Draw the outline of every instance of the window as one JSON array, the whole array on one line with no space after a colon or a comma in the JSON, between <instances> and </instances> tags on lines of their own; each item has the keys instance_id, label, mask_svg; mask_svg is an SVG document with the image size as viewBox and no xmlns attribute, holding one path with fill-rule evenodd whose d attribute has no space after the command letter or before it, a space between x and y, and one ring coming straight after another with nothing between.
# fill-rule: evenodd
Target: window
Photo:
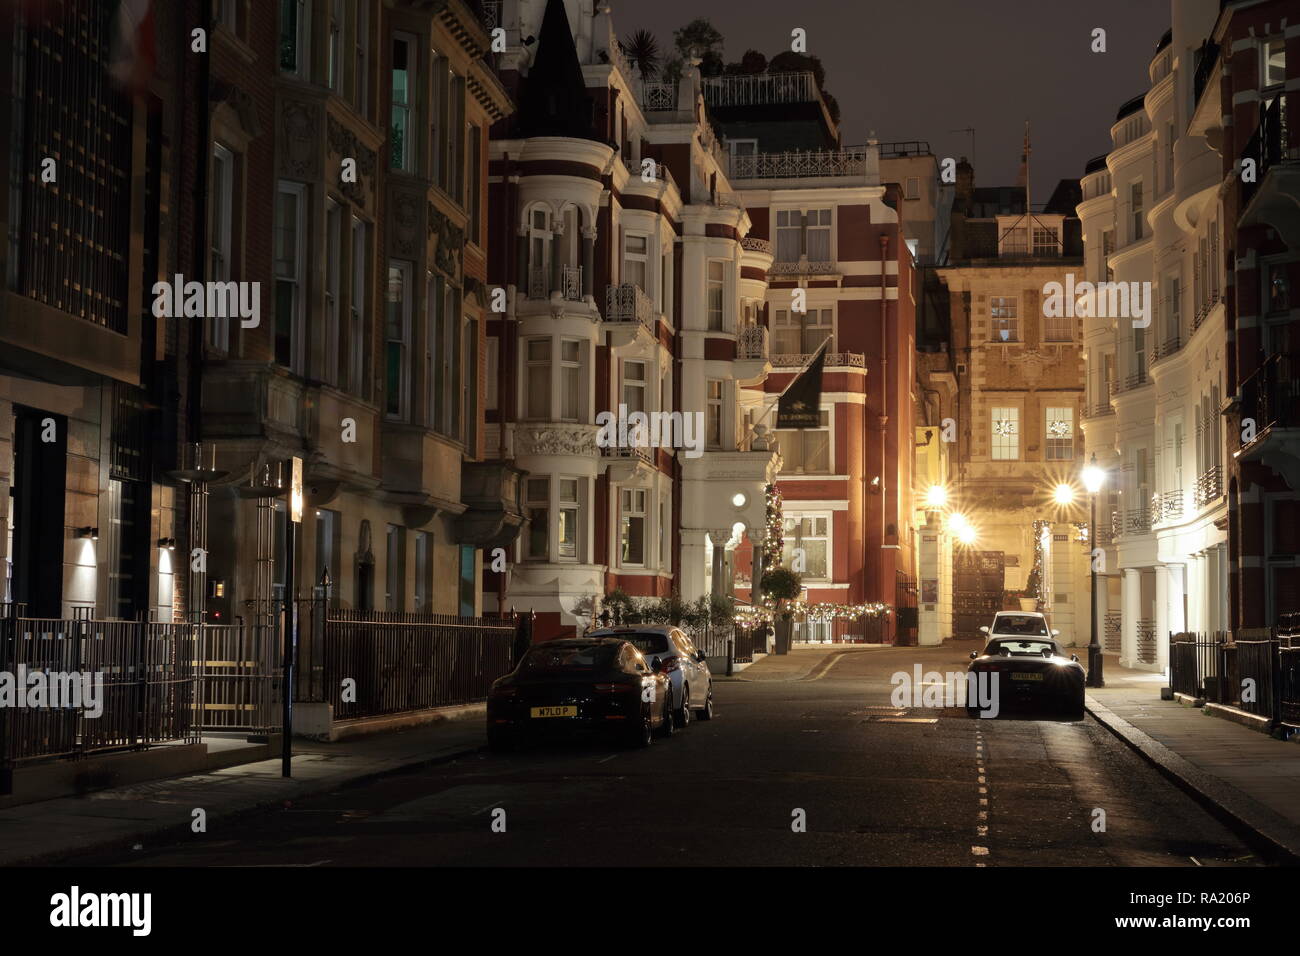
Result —
<instances>
[{"instance_id":1,"label":"window","mask_svg":"<svg viewBox=\"0 0 1300 956\"><path fill-rule=\"evenodd\" d=\"M435 429L446 436L455 438L461 435L462 410L460 401L464 374L462 291L439 278L438 285L442 291L442 311L434 332L438 339L440 360L438 364L435 385L436 402L432 419Z\"/></svg>"},{"instance_id":2,"label":"window","mask_svg":"<svg viewBox=\"0 0 1300 956\"><path fill-rule=\"evenodd\" d=\"M549 503L550 483L549 478L528 478L526 484L526 502L529 508L530 518L526 555L529 560L549 560L549 542L548 538L549 518Z\"/></svg>"},{"instance_id":3,"label":"window","mask_svg":"<svg viewBox=\"0 0 1300 956\"><path fill-rule=\"evenodd\" d=\"M277 192L274 251L275 257L275 358L277 363L303 374L304 340L304 307L305 293L303 244L305 231L305 185L281 182Z\"/></svg>"},{"instance_id":4,"label":"window","mask_svg":"<svg viewBox=\"0 0 1300 956\"><path fill-rule=\"evenodd\" d=\"M779 354L810 354L815 352L829 336L832 340L828 351L835 351L833 309L811 309L803 313L781 310L775 310L773 325L773 351Z\"/></svg>"},{"instance_id":5,"label":"window","mask_svg":"<svg viewBox=\"0 0 1300 956\"><path fill-rule=\"evenodd\" d=\"M1287 263L1281 262L1271 262L1266 265L1266 281L1265 300L1268 314L1283 313L1290 310L1289 282L1287 273L1288 267Z\"/></svg>"},{"instance_id":6,"label":"window","mask_svg":"<svg viewBox=\"0 0 1300 956\"><path fill-rule=\"evenodd\" d=\"M721 260L709 260L707 267L706 296L707 314L707 329L720 332L724 326L723 321L725 274L725 263Z\"/></svg>"},{"instance_id":7,"label":"window","mask_svg":"<svg viewBox=\"0 0 1300 956\"><path fill-rule=\"evenodd\" d=\"M414 612L424 614L433 613L433 572L432 535L427 532L415 532L415 575Z\"/></svg>"},{"instance_id":8,"label":"window","mask_svg":"<svg viewBox=\"0 0 1300 956\"><path fill-rule=\"evenodd\" d=\"M1133 366L1135 382L1139 384L1146 382L1147 362L1145 329L1140 327L1134 327L1133 333L1134 351L1134 362Z\"/></svg>"},{"instance_id":9,"label":"window","mask_svg":"<svg viewBox=\"0 0 1300 956\"><path fill-rule=\"evenodd\" d=\"M829 411L823 408L819 414L819 426L815 429L777 430L775 434L784 463L782 474L829 474L831 469Z\"/></svg>"},{"instance_id":10,"label":"window","mask_svg":"<svg viewBox=\"0 0 1300 956\"><path fill-rule=\"evenodd\" d=\"M1267 90L1284 85L1286 81L1286 64L1285 37L1280 36L1269 39L1264 45L1261 61L1261 88Z\"/></svg>"},{"instance_id":11,"label":"window","mask_svg":"<svg viewBox=\"0 0 1300 956\"><path fill-rule=\"evenodd\" d=\"M1018 301L1016 297L991 297L991 324L993 341L1010 342L1016 342L1020 341L1018 318Z\"/></svg>"},{"instance_id":12,"label":"window","mask_svg":"<svg viewBox=\"0 0 1300 956\"><path fill-rule=\"evenodd\" d=\"M802 213L797 210L777 211L776 244L776 262L798 262L802 253Z\"/></svg>"},{"instance_id":13,"label":"window","mask_svg":"<svg viewBox=\"0 0 1300 956\"><path fill-rule=\"evenodd\" d=\"M411 266L409 262L391 261L389 265L385 320L385 413L387 417L405 420L409 419L409 388L411 293L410 280Z\"/></svg>"},{"instance_id":14,"label":"window","mask_svg":"<svg viewBox=\"0 0 1300 956\"><path fill-rule=\"evenodd\" d=\"M416 68L416 46L414 37L400 33L394 35L392 43L392 58L391 81L392 90L391 143L391 168L413 173L415 157L415 143L411 135L413 106L412 99L412 81Z\"/></svg>"},{"instance_id":15,"label":"window","mask_svg":"<svg viewBox=\"0 0 1300 956\"><path fill-rule=\"evenodd\" d=\"M917 177L908 177L905 182L904 197L905 200L918 200L921 198L920 193L920 179Z\"/></svg>"},{"instance_id":16,"label":"window","mask_svg":"<svg viewBox=\"0 0 1300 956\"><path fill-rule=\"evenodd\" d=\"M1059 256L1061 252L1056 229L1036 225L1033 230L1033 256Z\"/></svg>"},{"instance_id":17,"label":"window","mask_svg":"<svg viewBox=\"0 0 1300 956\"><path fill-rule=\"evenodd\" d=\"M306 77L309 69L310 9L309 0L281 0L280 9L280 69L284 72Z\"/></svg>"},{"instance_id":18,"label":"window","mask_svg":"<svg viewBox=\"0 0 1300 956\"><path fill-rule=\"evenodd\" d=\"M447 138L449 182L443 187L450 196L460 199L464 194L465 133L466 129L465 114L466 79L458 74L450 73L450 98L447 128L449 134Z\"/></svg>"},{"instance_id":19,"label":"window","mask_svg":"<svg viewBox=\"0 0 1300 956\"><path fill-rule=\"evenodd\" d=\"M1065 461L1073 459L1073 409L1068 407L1048 407L1046 410L1045 459L1049 461Z\"/></svg>"},{"instance_id":20,"label":"window","mask_svg":"<svg viewBox=\"0 0 1300 956\"><path fill-rule=\"evenodd\" d=\"M367 308L369 265L368 223L354 217L352 221L351 301L349 315L349 368L348 387L353 394L363 397L366 347L365 324L364 318Z\"/></svg>"},{"instance_id":21,"label":"window","mask_svg":"<svg viewBox=\"0 0 1300 956\"><path fill-rule=\"evenodd\" d=\"M723 446L723 409L724 383L719 380L707 380L706 407L706 444L708 448L720 450Z\"/></svg>"},{"instance_id":22,"label":"window","mask_svg":"<svg viewBox=\"0 0 1300 956\"><path fill-rule=\"evenodd\" d=\"M577 340L561 340L560 393L560 421L578 422L583 419L584 394L582 368L583 343Z\"/></svg>"},{"instance_id":23,"label":"window","mask_svg":"<svg viewBox=\"0 0 1300 956\"><path fill-rule=\"evenodd\" d=\"M214 144L210 190L211 203L210 220L210 279L215 282L229 281L232 277L232 223L234 212L234 180L235 164L232 152L220 144ZM214 350L224 353L229 351L229 316L212 315L208 317L208 345ZM226 5L233 8L233 0Z\"/></svg>"},{"instance_id":24,"label":"window","mask_svg":"<svg viewBox=\"0 0 1300 956\"><path fill-rule=\"evenodd\" d=\"M993 407L992 412L992 460L1019 460L1019 409L1014 407Z\"/></svg>"},{"instance_id":25,"label":"window","mask_svg":"<svg viewBox=\"0 0 1300 956\"><path fill-rule=\"evenodd\" d=\"M828 580L830 576L829 549L829 537L830 517L826 515L787 514L783 516L784 527L781 566L793 569L797 557L795 549L802 549L803 578L814 580Z\"/></svg>"},{"instance_id":26,"label":"window","mask_svg":"<svg viewBox=\"0 0 1300 956\"><path fill-rule=\"evenodd\" d=\"M806 217L806 254L809 262L832 262L831 245L831 232L832 210L828 209L808 210Z\"/></svg>"},{"instance_id":27,"label":"window","mask_svg":"<svg viewBox=\"0 0 1300 956\"><path fill-rule=\"evenodd\" d=\"M1050 343L1066 343L1072 341L1072 337L1074 321L1070 316L1044 316L1044 341Z\"/></svg>"},{"instance_id":28,"label":"window","mask_svg":"<svg viewBox=\"0 0 1300 956\"><path fill-rule=\"evenodd\" d=\"M546 338L527 339L526 356L526 399L525 418L537 420L549 420L551 404L551 340Z\"/></svg>"},{"instance_id":29,"label":"window","mask_svg":"<svg viewBox=\"0 0 1300 956\"><path fill-rule=\"evenodd\" d=\"M1165 137L1164 173L1163 186L1166 193L1174 187L1174 152L1176 140L1175 125L1173 120L1169 120L1166 124Z\"/></svg>"},{"instance_id":30,"label":"window","mask_svg":"<svg viewBox=\"0 0 1300 956\"><path fill-rule=\"evenodd\" d=\"M1115 252L1115 234L1113 229L1103 231L1102 236L1102 273L1105 277L1105 281L1113 281L1114 275L1113 269L1110 264L1110 256Z\"/></svg>"},{"instance_id":31,"label":"window","mask_svg":"<svg viewBox=\"0 0 1300 956\"><path fill-rule=\"evenodd\" d=\"M668 500L665 496L659 499L657 528L658 536L658 565L661 570L668 571L667 550L669 531L668 525L670 509Z\"/></svg>"},{"instance_id":32,"label":"window","mask_svg":"<svg viewBox=\"0 0 1300 956\"><path fill-rule=\"evenodd\" d=\"M461 400L456 409L456 419L453 423L470 457L478 457L478 443L479 363L478 359L479 323L477 319L466 316L462 325L462 342L463 360L461 364Z\"/></svg>"},{"instance_id":33,"label":"window","mask_svg":"<svg viewBox=\"0 0 1300 956\"><path fill-rule=\"evenodd\" d=\"M578 561L579 537L579 479L560 478L557 483L559 497L558 555L560 560Z\"/></svg>"},{"instance_id":34,"label":"window","mask_svg":"<svg viewBox=\"0 0 1300 956\"><path fill-rule=\"evenodd\" d=\"M355 5L356 13L354 36L354 66L353 103L358 112L365 118L369 119L368 84L368 67L367 62L370 4L359 3Z\"/></svg>"},{"instance_id":35,"label":"window","mask_svg":"<svg viewBox=\"0 0 1300 956\"><path fill-rule=\"evenodd\" d=\"M529 215L529 298L545 298L549 291L550 277L546 274L549 266L549 251L552 239L548 224L548 215L544 208L535 208Z\"/></svg>"},{"instance_id":36,"label":"window","mask_svg":"<svg viewBox=\"0 0 1300 956\"><path fill-rule=\"evenodd\" d=\"M334 583L330 604L336 606L338 598L338 584L340 569L339 556L339 513L328 509L319 509L315 511L316 553L315 582L320 583L327 569Z\"/></svg>"},{"instance_id":37,"label":"window","mask_svg":"<svg viewBox=\"0 0 1300 956\"><path fill-rule=\"evenodd\" d=\"M332 386L338 385L340 322L340 308L341 260L343 240L342 232L344 219L341 206L332 200L326 200L326 221L325 316L325 326L322 345L324 350L322 380Z\"/></svg>"},{"instance_id":38,"label":"window","mask_svg":"<svg viewBox=\"0 0 1300 956\"><path fill-rule=\"evenodd\" d=\"M405 529L394 525L387 525L386 591L386 611L405 611L404 581L405 563Z\"/></svg>"},{"instance_id":39,"label":"window","mask_svg":"<svg viewBox=\"0 0 1300 956\"><path fill-rule=\"evenodd\" d=\"M621 564L625 566L643 566L645 562L646 491L638 489L622 489L620 493L621 510L620 525L620 542Z\"/></svg>"},{"instance_id":40,"label":"window","mask_svg":"<svg viewBox=\"0 0 1300 956\"><path fill-rule=\"evenodd\" d=\"M499 370L499 339L490 335L486 340L485 369L485 396L484 405L487 410L498 410Z\"/></svg>"},{"instance_id":41,"label":"window","mask_svg":"<svg viewBox=\"0 0 1300 956\"><path fill-rule=\"evenodd\" d=\"M622 402L627 408L628 413L637 412L645 412L649 410L646 403L647 380L646 375L646 363L641 361L624 361L623 366L623 379Z\"/></svg>"},{"instance_id":42,"label":"window","mask_svg":"<svg viewBox=\"0 0 1300 956\"><path fill-rule=\"evenodd\" d=\"M1028 231L1025 227L1009 228L1002 238L1001 256L1023 256L1029 253L1028 239Z\"/></svg>"},{"instance_id":43,"label":"window","mask_svg":"<svg viewBox=\"0 0 1300 956\"><path fill-rule=\"evenodd\" d=\"M466 201L465 205L468 212L468 240L482 246L481 226L482 204L482 129L475 125L470 125L467 130L469 150L469 172Z\"/></svg>"},{"instance_id":44,"label":"window","mask_svg":"<svg viewBox=\"0 0 1300 956\"><path fill-rule=\"evenodd\" d=\"M1131 231L1131 241L1135 242L1143 238L1144 232L1143 183L1137 182L1130 185Z\"/></svg>"},{"instance_id":45,"label":"window","mask_svg":"<svg viewBox=\"0 0 1300 956\"><path fill-rule=\"evenodd\" d=\"M336 93L342 93L342 41L343 19L343 0L332 0L328 28L327 75L327 86Z\"/></svg>"},{"instance_id":46,"label":"window","mask_svg":"<svg viewBox=\"0 0 1300 956\"><path fill-rule=\"evenodd\" d=\"M630 234L625 236L624 249L623 282L637 286L644 292L648 287L647 277L648 241L649 236Z\"/></svg>"}]
</instances>

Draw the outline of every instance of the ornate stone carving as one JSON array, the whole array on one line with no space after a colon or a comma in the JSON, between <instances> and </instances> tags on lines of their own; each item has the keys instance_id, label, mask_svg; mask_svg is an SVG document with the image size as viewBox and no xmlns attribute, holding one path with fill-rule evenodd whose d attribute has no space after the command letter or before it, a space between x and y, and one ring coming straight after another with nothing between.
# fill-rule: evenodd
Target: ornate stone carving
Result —
<instances>
[{"instance_id":1,"label":"ornate stone carving","mask_svg":"<svg viewBox=\"0 0 1300 956\"><path fill-rule=\"evenodd\" d=\"M595 440L598 429L594 426L577 424L548 423L535 425L523 424L515 427L515 455L565 455L598 457L600 453Z\"/></svg>"},{"instance_id":2,"label":"ornate stone carving","mask_svg":"<svg viewBox=\"0 0 1300 956\"><path fill-rule=\"evenodd\" d=\"M413 194L396 194L393 199L393 238L396 251L403 257L414 258L418 256L418 228L419 198Z\"/></svg>"},{"instance_id":3,"label":"ornate stone carving","mask_svg":"<svg viewBox=\"0 0 1300 956\"><path fill-rule=\"evenodd\" d=\"M319 117L316 109L311 104L290 100L282 105L280 127L282 145L281 154L281 168L284 173L294 177L308 179L317 176Z\"/></svg>"},{"instance_id":4,"label":"ornate stone carving","mask_svg":"<svg viewBox=\"0 0 1300 956\"><path fill-rule=\"evenodd\" d=\"M431 201L428 205L428 236L434 241L433 260L435 267L454 279L459 275L460 265L464 242L464 230L457 226L434 205Z\"/></svg>"},{"instance_id":5,"label":"ornate stone carving","mask_svg":"<svg viewBox=\"0 0 1300 956\"><path fill-rule=\"evenodd\" d=\"M332 116L327 116L327 135L329 147L339 158L355 158L358 177L358 183L340 182L338 186L341 192L354 203L359 206L365 206L368 190L362 182L372 183L375 173L377 159L375 153L364 146L357 138L353 132Z\"/></svg>"},{"instance_id":6,"label":"ornate stone carving","mask_svg":"<svg viewBox=\"0 0 1300 956\"><path fill-rule=\"evenodd\" d=\"M251 139L260 135L261 129L255 104L252 98L247 92L235 85L220 79L214 79L210 93L210 100L213 105L228 104L235 113L245 134Z\"/></svg>"}]
</instances>

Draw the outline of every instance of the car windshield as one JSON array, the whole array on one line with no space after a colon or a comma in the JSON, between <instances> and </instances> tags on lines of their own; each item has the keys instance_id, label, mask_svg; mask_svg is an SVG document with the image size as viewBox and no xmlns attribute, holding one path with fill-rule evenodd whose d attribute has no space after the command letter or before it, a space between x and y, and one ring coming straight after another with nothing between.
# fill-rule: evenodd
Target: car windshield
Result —
<instances>
[{"instance_id":1,"label":"car windshield","mask_svg":"<svg viewBox=\"0 0 1300 956\"><path fill-rule=\"evenodd\" d=\"M1047 636L1048 632L1045 621L1042 617L1023 615L998 615L995 619L993 633L1001 634Z\"/></svg>"},{"instance_id":2,"label":"car windshield","mask_svg":"<svg viewBox=\"0 0 1300 956\"><path fill-rule=\"evenodd\" d=\"M1043 656L1044 652L1056 653L1056 645L1050 641L1022 640L999 640L990 642L986 649L987 654L995 656L1007 654L1014 656Z\"/></svg>"},{"instance_id":3,"label":"car windshield","mask_svg":"<svg viewBox=\"0 0 1300 956\"><path fill-rule=\"evenodd\" d=\"M525 671L574 671L603 669L609 667L617 645L593 644L580 645L536 646L529 650L522 663L521 669Z\"/></svg>"},{"instance_id":4,"label":"car windshield","mask_svg":"<svg viewBox=\"0 0 1300 956\"><path fill-rule=\"evenodd\" d=\"M628 634L619 635L634 645L644 655L664 654L670 652L669 641L666 635L655 633L642 633Z\"/></svg>"}]
</instances>

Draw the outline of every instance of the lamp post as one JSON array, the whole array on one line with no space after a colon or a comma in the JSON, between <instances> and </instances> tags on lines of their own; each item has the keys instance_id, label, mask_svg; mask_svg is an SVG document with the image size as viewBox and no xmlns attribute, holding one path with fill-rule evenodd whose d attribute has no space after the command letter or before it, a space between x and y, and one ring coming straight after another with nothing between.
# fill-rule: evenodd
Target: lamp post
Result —
<instances>
[{"instance_id":1,"label":"lamp post","mask_svg":"<svg viewBox=\"0 0 1300 956\"><path fill-rule=\"evenodd\" d=\"M1097 546L1096 501L1105 479L1105 473L1097 464L1095 451L1083 473L1083 481L1091 499L1091 510L1089 530L1091 580L1091 637L1088 649L1088 663L1087 686L1097 688L1104 687L1102 648L1099 641L1097 588L1097 565L1094 552Z\"/></svg>"}]
</instances>

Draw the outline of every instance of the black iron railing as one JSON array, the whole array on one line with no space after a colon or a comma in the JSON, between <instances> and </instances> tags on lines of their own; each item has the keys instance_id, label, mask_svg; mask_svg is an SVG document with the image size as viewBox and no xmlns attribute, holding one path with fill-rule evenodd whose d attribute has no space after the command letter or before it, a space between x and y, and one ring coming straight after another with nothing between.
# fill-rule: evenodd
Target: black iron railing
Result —
<instances>
[{"instance_id":1,"label":"black iron railing","mask_svg":"<svg viewBox=\"0 0 1300 956\"><path fill-rule=\"evenodd\" d=\"M1248 420L1253 421L1253 436L1250 442L1243 442L1243 447L1250 445L1271 427L1289 427L1300 425L1300 376L1295 362L1289 355L1275 354L1264 361L1240 386L1240 414L1243 425Z\"/></svg>"},{"instance_id":2,"label":"black iron railing","mask_svg":"<svg viewBox=\"0 0 1300 956\"><path fill-rule=\"evenodd\" d=\"M321 607L321 601L300 601L296 700L330 702L335 720L382 715L484 701L492 682L510 671L515 661L516 620L512 618L472 618L449 615L347 610Z\"/></svg>"},{"instance_id":3,"label":"black iron railing","mask_svg":"<svg viewBox=\"0 0 1300 956\"><path fill-rule=\"evenodd\" d=\"M1181 632L1170 635L1169 655L1171 686L1174 691L1198 699L1220 702L1224 698L1222 648L1228 636L1223 632L1216 632L1209 635L1191 632Z\"/></svg>"},{"instance_id":4,"label":"black iron railing","mask_svg":"<svg viewBox=\"0 0 1300 956\"><path fill-rule=\"evenodd\" d=\"M48 757L84 755L103 751L140 749L162 742L198 740L196 705L199 699L195 625L183 624L81 619L38 619L19 617L11 605L0 616L0 671L11 675L43 673L50 687L59 686L58 706L0 706L0 781L20 761Z\"/></svg>"},{"instance_id":5,"label":"black iron railing","mask_svg":"<svg viewBox=\"0 0 1300 956\"><path fill-rule=\"evenodd\" d=\"M1243 179L1241 183L1241 209L1245 209L1253 198L1269 169L1287 158L1286 95L1277 95L1269 106L1261 109L1259 124L1244 148L1242 158L1255 160L1257 174L1248 181Z\"/></svg>"},{"instance_id":6,"label":"black iron railing","mask_svg":"<svg viewBox=\"0 0 1300 956\"><path fill-rule=\"evenodd\" d=\"M1212 503L1222 496L1222 468L1218 465L1214 465L1198 476L1195 490L1196 504L1198 508L1203 507Z\"/></svg>"}]
</instances>

